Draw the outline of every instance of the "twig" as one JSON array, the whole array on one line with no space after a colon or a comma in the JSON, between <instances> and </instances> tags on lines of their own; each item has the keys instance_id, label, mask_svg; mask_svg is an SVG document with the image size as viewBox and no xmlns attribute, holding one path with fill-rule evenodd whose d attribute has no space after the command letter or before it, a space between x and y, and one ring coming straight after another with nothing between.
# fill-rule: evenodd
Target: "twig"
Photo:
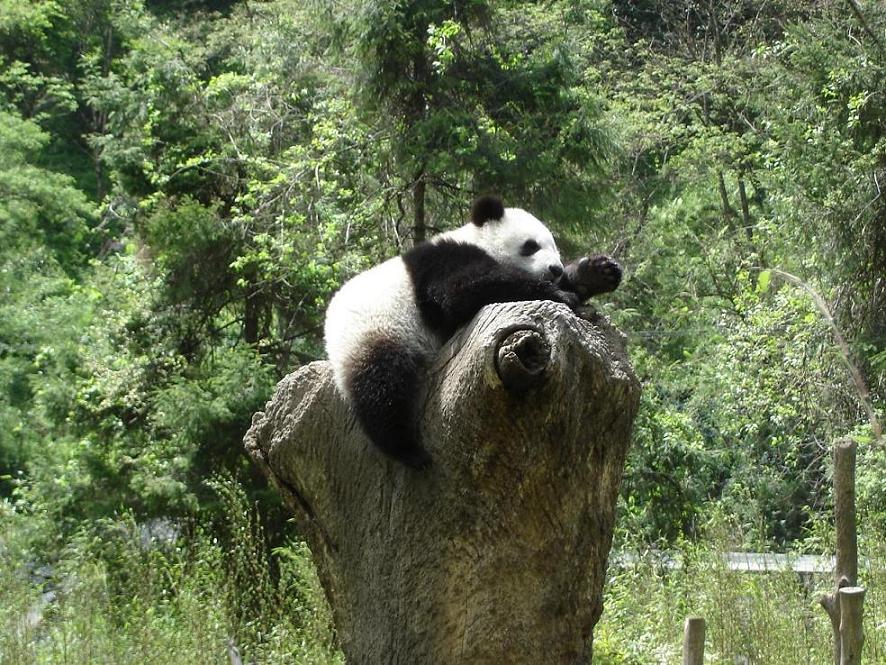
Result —
<instances>
[{"instance_id":1,"label":"twig","mask_svg":"<svg viewBox=\"0 0 886 665\"><path fill-rule=\"evenodd\" d=\"M817 308L830 326L845 365L849 371L854 383L860 399L869 419L873 435L876 442L882 442L882 428L872 404L871 394L857 365L852 361L849 347L827 304L821 295L808 284L798 277L776 268L765 268L754 266L760 270L769 270L804 290L809 294Z\"/></svg>"},{"instance_id":2,"label":"twig","mask_svg":"<svg viewBox=\"0 0 886 665\"><path fill-rule=\"evenodd\" d=\"M852 11L860 23L864 30L876 45L881 52L884 52L884 47L878 36L869 26L862 13L861 9L856 0L847 0Z\"/></svg>"}]
</instances>

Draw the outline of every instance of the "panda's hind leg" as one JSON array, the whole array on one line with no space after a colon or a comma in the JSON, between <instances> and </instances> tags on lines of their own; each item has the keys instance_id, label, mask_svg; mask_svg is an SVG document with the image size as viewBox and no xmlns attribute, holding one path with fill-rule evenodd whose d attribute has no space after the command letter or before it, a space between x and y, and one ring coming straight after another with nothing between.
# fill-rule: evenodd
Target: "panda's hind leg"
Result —
<instances>
[{"instance_id":1,"label":"panda's hind leg","mask_svg":"<svg viewBox=\"0 0 886 665\"><path fill-rule=\"evenodd\" d=\"M423 362L420 355L387 338L379 338L368 344L361 355L349 369L347 387L353 409L358 421L369 438L383 453L411 467L421 469L430 465L431 459L427 452L420 444L418 430L418 417L416 405Z\"/></svg>"}]
</instances>

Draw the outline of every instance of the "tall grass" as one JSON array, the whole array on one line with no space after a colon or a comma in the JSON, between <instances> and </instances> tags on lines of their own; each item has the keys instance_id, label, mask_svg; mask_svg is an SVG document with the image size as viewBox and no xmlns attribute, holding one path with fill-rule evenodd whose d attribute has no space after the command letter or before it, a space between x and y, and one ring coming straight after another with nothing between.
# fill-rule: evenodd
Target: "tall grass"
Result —
<instances>
[{"instance_id":1,"label":"tall grass","mask_svg":"<svg viewBox=\"0 0 886 665\"><path fill-rule=\"evenodd\" d=\"M595 631L594 665L639 665L680 663L683 621L689 615L703 616L706 621L706 662L719 664L802 665L831 662L832 628L818 601L819 597L832 589L833 581L829 576L802 576L791 571L752 573L727 570L720 547L684 545L681 553L682 565L678 567L665 566L661 558L648 553L629 565L611 565L605 593L604 613ZM866 587L863 663L886 664L886 547L882 542L862 542L865 562L860 571L860 583Z\"/></svg>"},{"instance_id":2,"label":"tall grass","mask_svg":"<svg viewBox=\"0 0 886 665\"><path fill-rule=\"evenodd\" d=\"M67 545L47 581L34 574L33 553L16 544L27 524L8 504L3 508L0 541L0 665L95 663L128 665L132 663L193 664L230 663L230 650L237 649L243 663L325 665L345 662L334 646L331 618L306 546L296 542L268 554L256 514L237 485L227 480L214 483L230 517L224 542L199 526L187 537L164 542L150 541L132 518L88 527Z\"/></svg>"},{"instance_id":3,"label":"tall grass","mask_svg":"<svg viewBox=\"0 0 886 665\"><path fill-rule=\"evenodd\" d=\"M330 615L306 545L296 541L269 554L257 515L236 482L213 482L229 520L223 525L192 527L186 537L152 540L132 517L86 526L53 558L51 574L39 567L48 557L32 548L42 527L38 518L0 502L0 665L88 664L229 664L229 650L236 649L245 664L343 665L344 659L335 647ZM707 621L706 662L727 664L800 665L831 662L831 627L817 599L833 585L829 576L801 577L793 572L743 573L728 570L719 552L729 548L725 539L714 537L704 545L683 545L680 567L669 567L651 553L627 565L611 564L605 592L605 611L595 631L595 665L636 665L680 663L683 619L690 615L702 615ZM866 588L864 663L886 664L886 539L861 538L861 582Z\"/></svg>"}]
</instances>

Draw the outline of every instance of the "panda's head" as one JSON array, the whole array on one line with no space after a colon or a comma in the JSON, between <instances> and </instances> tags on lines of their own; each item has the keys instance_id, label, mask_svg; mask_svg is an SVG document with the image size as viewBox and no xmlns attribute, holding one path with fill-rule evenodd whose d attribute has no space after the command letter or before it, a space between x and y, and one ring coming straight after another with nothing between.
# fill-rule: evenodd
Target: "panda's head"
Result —
<instances>
[{"instance_id":1,"label":"panda's head","mask_svg":"<svg viewBox=\"0 0 886 665\"><path fill-rule=\"evenodd\" d=\"M501 263L520 268L539 278L553 280L562 275L563 267L559 253L551 233L541 221L526 211L518 208L505 208L499 198L485 195L474 202L471 212L471 223L465 228L470 229L471 241L479 246Z\"/></svg>"}]
</instances>

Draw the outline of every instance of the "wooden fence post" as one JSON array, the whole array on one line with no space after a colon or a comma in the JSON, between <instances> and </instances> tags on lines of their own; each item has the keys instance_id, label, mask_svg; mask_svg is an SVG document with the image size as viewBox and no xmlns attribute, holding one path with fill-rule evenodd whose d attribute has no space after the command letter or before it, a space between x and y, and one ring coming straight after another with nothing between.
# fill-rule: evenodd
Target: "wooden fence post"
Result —
<instances>
[{"instance_id":1,"label":"wooden fence post","mask_svg":"<svg viewBox=\"0 0 886 665\"><path fill-rule=\"evenodd\" d=\"M833 632L833 663L837 665L848 662L854 663L859 661L844 661L841 652L841 600L844 596L840 591L845 588L856 587L858 566L855 497L856 442L851 439L844 439L835 443L833 480L834 484L834 513L836 537L836 545L835 590L821 598L820 602L831 620ZM859 631L861 630L859 604Z\"/></svg>"},{"instance_id":2,"label":"wooden fence post","mask_svg":"<svg viewBox=\"0 0 886 665\"><path fill-rule=\"evenodd\" d=\"M705 620L701 617L688 617L685 621L684 628L683 657L682 661L683 665L703 665L704 657L705 627Z\"/></svg>"},{"instance_id":3,"label":"wooden fence post","mask_svg":"<svg viewBox=\"0 0 886 665\"><path fill-rule=\"evenodd\" d=\"M841 618L840 627L841 653L840 665L860 665L863 642L863 628L862 624L865 589L861 587L844 587L839 590Z\"/></svg>"}]
</instances>

